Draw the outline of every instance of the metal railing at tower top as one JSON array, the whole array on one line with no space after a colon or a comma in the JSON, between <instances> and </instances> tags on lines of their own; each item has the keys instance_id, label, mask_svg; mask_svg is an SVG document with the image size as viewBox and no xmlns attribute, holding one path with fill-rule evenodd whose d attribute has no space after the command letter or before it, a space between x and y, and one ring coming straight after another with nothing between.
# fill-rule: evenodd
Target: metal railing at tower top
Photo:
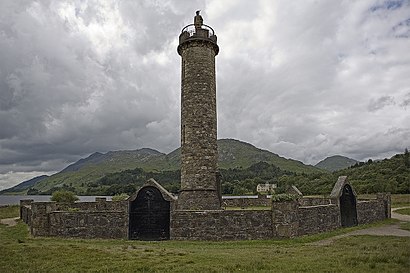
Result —
<instances>
[{"instance_id":1,"label":"metal railing at tower top","mask_svg":"<svg viewBox=\"0 0 410 273\"><path fill-rule=\"evenodd\" d=\"M194 41L202 41L209 42L211 46L214 50L215 51L215 55L217 55L219 51L219 48L217 44L217 37L215 34L214 30L209 26L203 24L199 27L195 27L195 24L191 24L186 26L182 29L180 36L179 34L179 44L177 50L180 55L181 55L182 46L187 42Z\"/></svg>"},{"instance_id":2,"label":"metal railing at tower top","mask_svg":"<svg viewBox=\"0 0 410 273\"><path fill-rule=\"evenodd\" d=\"M200 30L201 37L204 33L207 33L207 37L205 38L210 38L215 35L214 30L210 26L202 24ZM191 24L186 26L182 29L181 34L185 32L186 32L190 35L188 36L191 37L197 34L199 34L197 31L197 29L194 24Z\"/></svg>"}]
</instances>

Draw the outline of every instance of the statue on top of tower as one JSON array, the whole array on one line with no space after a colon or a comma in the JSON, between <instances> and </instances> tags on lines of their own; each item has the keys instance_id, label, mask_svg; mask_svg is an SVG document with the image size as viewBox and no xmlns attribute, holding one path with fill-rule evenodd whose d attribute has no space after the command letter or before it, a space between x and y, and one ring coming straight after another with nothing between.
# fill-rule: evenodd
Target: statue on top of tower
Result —
<instances>
[{"instance_id":1,"label":"statue on top of tower","mask_svg":"<svg viewBox=\"0 0 410 273\"><path fill-rule=\"evenodd\" d=\"M201 29L201 27L203 24L203 19L201 15L200 14L200 10L197 10L196 12L196 16L194 17L194 21L195 29Z\"/></svg>"}]
</instances>

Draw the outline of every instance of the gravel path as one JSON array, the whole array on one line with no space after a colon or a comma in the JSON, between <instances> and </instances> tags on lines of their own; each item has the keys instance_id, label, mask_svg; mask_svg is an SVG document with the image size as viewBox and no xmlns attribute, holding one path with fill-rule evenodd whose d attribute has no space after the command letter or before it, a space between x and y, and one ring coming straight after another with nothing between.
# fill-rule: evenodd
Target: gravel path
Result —
<instances>
[{"instance_id":1,"label":"gravel path","mask_svg":"<svg viewBox=\"0 0 410 273\"><path fill-rule=\"evenodd\" d=\"M323 246L332 244L335 241L341 238L358 235L364 235L387 236L393 236L406 237L410 237L410 231L400 229L400 224L403 222L410 222L410 215L404 215L396 213L393 211L403 208L409 208L407 207L402 207L400 208L392 208L391 218L401 221L400 223L386 225L379 227L373 227L365 229L353 231L348 233L339 235L312 243L310 244L313 245Z\"/></svg>"}]
</instances>

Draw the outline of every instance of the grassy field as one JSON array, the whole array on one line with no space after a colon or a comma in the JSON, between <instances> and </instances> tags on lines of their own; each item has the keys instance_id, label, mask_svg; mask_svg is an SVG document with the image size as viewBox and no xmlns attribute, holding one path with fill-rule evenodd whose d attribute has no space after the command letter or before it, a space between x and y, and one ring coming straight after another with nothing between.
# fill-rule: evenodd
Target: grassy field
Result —
<instances>
[{"instance_id":1,"label":"grassy field","mask_svg":"<svg viewBox=\"0 0 410 273\"><path fill-rule=\"evenodd\" d=\"M404 209L399 209L395 211L397 213L406 215L410 215L410 208L402 208Z\"/></svg>"},{"instance_id":2,"label":"grassy field","mask_svg":"<svg viewBox=\"0 0 410 273\"><path fill-rule=\"evenodd\" d=\"M391 197L391 203L392 208L410 206L410 194L392 194ZM362 194L357 197L360 199L371 199L376 198L376 195L372 194Z\"/></svg>"},{"instance_id":3,"label":"grassy field","mask_svg":"<svg viewBox=\"0 0 410 273\"><path fill-rule=\"evenodd\" d=\"M90 240L47 238L32 238L29 234L26 224L19 222L17 226L11 227L0 225L0 272L407 272L410 265L410 238L363 236L349 237L338 240L330 246L316 246L309 243L362 227L336 230L328 233L285 240L243 241L233 242L183 242L179 241L149 242L118 240ZM8 217L11 213L3 211L10 209L0 208L0 218ZM15 210L11 215L13 217L19 212ZM394 221L388 220L384 224Z\"/></svg>"},{"instance_id":4,"label":"grassy field","mask_svg":"<svg viewBox=\"0 0 410 273\"><path fill-rule=\"evenodd\" d=\"M13 205L15 206L8 206L0 207L0 219L11 218L18 217L19 215L19 206L17 205Z\"/></svg>"},{"instance_id":5,"label":"grassy field","mask_svg":"<svg viewBox=\"0 0 410 273\"><path fill-rule=\"evenodd\" d=\"M410 222L407 222L400 224L400 228L406 230L410 231Z\"/></svg>"},{"instance_id":6,"label":"grassy field","mask_svg":"<svg viewBox=\"0 0 410 273\"><path fill-rule=\"evenodd\" d=\"M391 195L392 207L399 207L410 206L410 194L393 194Z\"/></svg>"}]
</instances>

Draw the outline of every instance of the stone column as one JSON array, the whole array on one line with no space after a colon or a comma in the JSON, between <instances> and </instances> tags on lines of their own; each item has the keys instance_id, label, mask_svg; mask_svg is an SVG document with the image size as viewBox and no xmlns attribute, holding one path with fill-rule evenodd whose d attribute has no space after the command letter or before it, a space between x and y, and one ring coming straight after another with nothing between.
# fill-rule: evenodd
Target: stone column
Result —
<instances>
[{"instance_id":1,"label":"stone column","mask_svg":"<svg viewBox=\"0 0 410 273\"><path fill-rule=\"evenodd\" d=\"M385 217L387 218L391 218L391 194L389 193L378 193L376 196L377 200L379 200L383 203L385 211Z\"/></svg>"},{"instance_id":2,"label":"stone column","mask_svg":"<svg viewBox=\"0 0 410 273\"><path fill-rule=\"evenodd\" d=\"M189 36L186 26L180 36L178 52L182 59L181 92L181 190L178 199L178 210L211 210L220 209L220 201L217 190L217 162L218 158L217 147L217 128L216 93L215 57L220 49L216 43L216 36L205 29L197 29Z\"/></svg>"},{"instance_id":3,"label":"stone column","mask_svg":"<svg viewBox=\"0 0 410 273\"><path fill-rule=\"evenodd\" d=\"M54 211L56 210L56 203L54 202L33 202L31 205L32 209L31 230L32 235L35 236L49 236L50 234L50 227L49 214Z\"/></svg>"},{"instance_id":4,"label":"stone column","mask_svg":"<svg viewBox=\"0 0 410 273\"><path fill-rule=\"evenodd\" d=\"M290 238L298 236L299 223L298 210L298 201L296 200L294 201L272 202L272 211L273 233L274 237L285 238Z\"/></svg>"},{"instance_id":5,"label":"stone column","mask_svg":"<svg viewBox=\"0 0 410 273\"><path fill-rule=\"evenodd\" d=\"M35 201L32 199L27 199L25 200L20 200L20 219L24 220L22 221L26 223L27 223L28 219L27 215L23 216L23 211L25 206L29 206Z\"/></svg>"}]
</instances>

